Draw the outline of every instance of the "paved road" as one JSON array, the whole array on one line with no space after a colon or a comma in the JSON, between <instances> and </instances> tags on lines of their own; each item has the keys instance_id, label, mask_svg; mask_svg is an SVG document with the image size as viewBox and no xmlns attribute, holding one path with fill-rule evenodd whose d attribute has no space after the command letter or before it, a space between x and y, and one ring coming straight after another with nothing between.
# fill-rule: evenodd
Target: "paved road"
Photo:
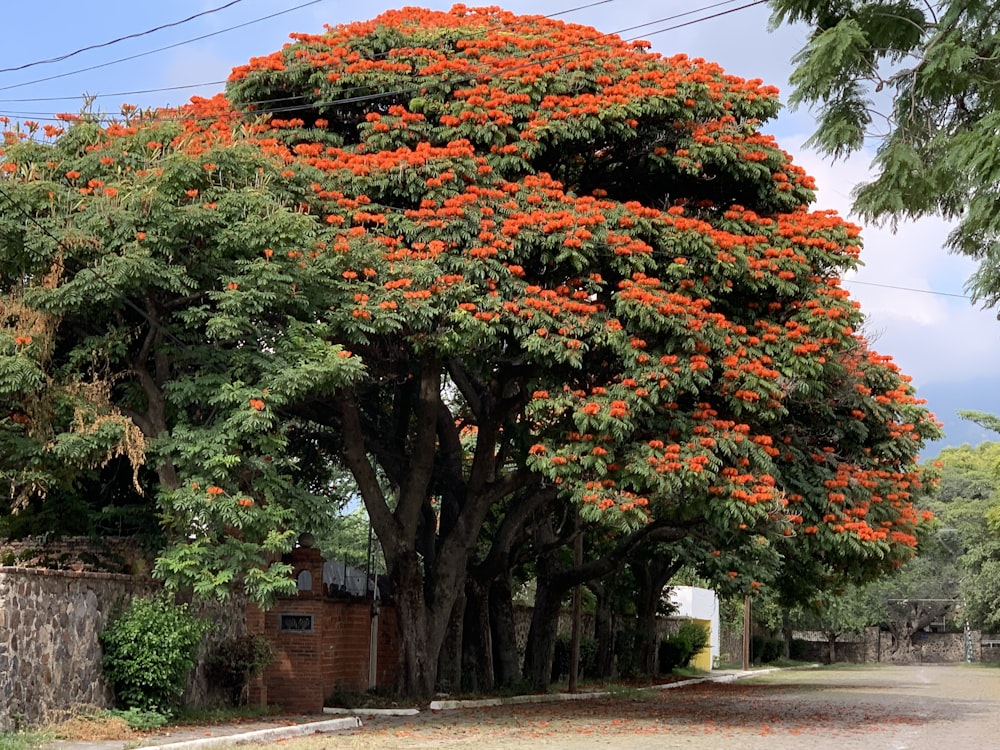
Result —
<instances>
[{"instance_id":1,"label":"paved road","mask_svg":"<svg viewBox=\"0 0 1000 750\"><path fill-rule=\"evenodd\" d=\"M258 743L268 750L300 750L458 748L501 750L549 748L563 750L674 750L943 750L1000 749L1000 668L965 665L819 669L784 671L724 684L710 683L605 698L429 712L417 716L365 718L362 728L331 732L274 744ZM153 742L94 743L57 743L62 750L124 750ZM223 728L213 727L157 738L154 742L168 742L222 734Z\"/></svg>"},{"instance_id":2,"label":"paved road","mask_svg":"<svg viewBox=\"0 0 1000 750\"><path fill-rule=\"evenodd\" d=\"M786 671L727 684L706 684L659 692L653 697L520 706L422 715L419 720L386 719L368 720L360 730L325 736L321 748L418 748L463 746L504 749L544 746L572 750L601 747L616 750L663 750L670 747L691 750L956 750L1000 748L1000 669L964 665L825 669Z\"/></svg>"}]
</instances>

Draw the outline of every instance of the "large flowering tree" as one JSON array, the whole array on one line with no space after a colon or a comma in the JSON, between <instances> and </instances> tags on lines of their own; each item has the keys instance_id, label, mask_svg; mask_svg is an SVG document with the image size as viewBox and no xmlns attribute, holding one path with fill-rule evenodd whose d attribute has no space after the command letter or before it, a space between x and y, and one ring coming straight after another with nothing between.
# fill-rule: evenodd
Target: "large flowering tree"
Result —
<instances>
[{"instance_id":1,"label":"large flowering tree","mask_svg":"<svg viewBox=\"0 0 1000 750\"><path fill-rule=\"evenodd\" d=\"M37 441L39 462L63 445L83 464L128 450L157 469L156 493L176 544L160 558L159 574L207 593L239 584L264 601L287 584L273 557L322 510L323 478L338 463L350 469L384 551L402 624L406 690L427 695L435 687L438 659L471 562L511 533L496 516L525 519L559 502L574 503L584 524L598 524L624 541L671 541L731 590L751 591L800 565L804 584L836 571L868 578L911 557L922 525L910 499L923 483L915 452L938 429L892 361L871 351L858 330L863 320L837 278L858 263L858 230L830 213L809 211L812 182L759 126L778 110L775 90L683 56L666 58L586 27L458 5L446 14L410 9L308 36L234 71L225 94L171 111L125 114L112 123L86 114L40 138L9 131L1 173L8 202L0 220L8 297L27 312L5 317L0 393L9 408L7 439ZM47 467L20 463L3 467L16 495L44 492Z\"/></svg>"}]
</instances>

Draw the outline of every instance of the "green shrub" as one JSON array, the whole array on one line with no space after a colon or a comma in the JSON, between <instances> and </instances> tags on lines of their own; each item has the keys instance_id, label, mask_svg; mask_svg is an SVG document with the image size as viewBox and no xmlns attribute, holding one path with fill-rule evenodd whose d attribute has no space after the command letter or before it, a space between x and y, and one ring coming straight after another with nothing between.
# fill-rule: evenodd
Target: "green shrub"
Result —
<instances>
[{"instance_id":1,"label":"green shrub","mask_svg":"<svg viewBox=\"0 0 1000 750\"><path fill-rule=\"evenodd\" d=\"M710 632L698 622L689 621L682 624L677 633L662 640L659 649L659 668L661 673L667 673L677 668L687 667L693 657L710 644Z\"/></svg>"},{"instance_id":2,"label":"green shrub","mask_svg":"<svg viewBox=\"0 0 1000 750\"><path fill-rule=\"evenodd\" d=\"M0 750L37 750L47 744L52 739L41 733L33 731L22 731L0 732Z\"/></svg>"},{"instance_id":3,"label":"green shrub","mask_svg":"<svg viewBox=\"0 0 1000 750\"><path fill-rule=\"evenodd\" d=\"M235 705L242 705L245 701L245 693L251 677L260 673L274 660L275 654L270 641L262 635L242 635L227 639L217 644L207 662L214 678L228 691L231 702Z\"/></svg>"},{"instance_id":4,"label":"green shrub","mask_svg":"<svg viewBox=\"0 0 1000 750\"><path fill-rule=\"evenodd\" d=\"M809 650L809 643L802 639L793 639L790 644L789 654L789 658L796 661L804 661L808 660L810 655Z\"/></svg>"},{"instance_id":5,"label":"green shrub","mask_svg":"<svg viewBox=\"0 0 1000 750\"><path fill-rule=\"evenodd\" d=\"M614 646L618 677L628 679L636 676L638 672L638 667L636 663L636 650L639 637L638 632L635 628L624 628L615 633Z\"/></svg>"},{"instance_id":6,"label":"green shrub","mask_svg":"<svg viewBox=\"0 0 1000 750\"><path fill-rule=\"evenodd\" d=\"M133 707L128 709L112 709L105 712L109 716L120 718L126 722L130 729L142 732L147 732L162 727L166 725L169 717L157 711L145 710Z\"/></svg>"},{"instance_id":7,"label":"green shrub","mask_svg":"<svg viewBox=\"0 0 1000 750\"><path fill-rule=\"evenodd\" d=\"M571 656L571 637L566 635L559 635L556 641L553 662L552 682L558 681L562 676L569 676ZM597 658L598 642L592 638L581 638L580 645L580 660L578 672L579 677L597 677Z\"/></svg>"},{"instance_id":8,"label":"green shrub","mask_svg":"<svg viewBox=\"0 0 1000 750\"><path fill-rule=\"evenodd\" d=\"M120 707L169 715L176 709L184 689L187 676L195 666L198 644L210 625L193 616L186 605L174 603L163 596L133 598L125 607L113 613L99 639L105 651L102 662L104 673L114 690L116 701Z\"/></svg>"},{"instance_id":9,"label":"green shrub","mask_svg":"<svg viewBox=\"0 0 1000 750\"><path fill-rule=\"evenodd\" d=\"M766 664L774 661L782 657L784 648L784 642L780 639L775 639L756 635L751 638L751 655L753 663L762 664Z\"/></svg>"}]
</instances>

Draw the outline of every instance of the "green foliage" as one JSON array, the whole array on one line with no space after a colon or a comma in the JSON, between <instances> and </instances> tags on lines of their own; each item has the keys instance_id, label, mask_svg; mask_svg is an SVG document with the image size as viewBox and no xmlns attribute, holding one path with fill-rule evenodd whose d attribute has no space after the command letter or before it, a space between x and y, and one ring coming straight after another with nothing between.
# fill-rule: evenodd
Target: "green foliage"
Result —
<instances>
[{"instance_id":1,"label":"green foliage","mask_svg":"<svg viewBox=\"0 0 1000 750\"><path fill-rule=\"evenodd\" d=\"M0 732L0 750L37 750L47 744L52 739L44 733L36 731L28 731L20 730L11 732Z\"/></svg>"},{"instance_id":2,"label":"green foliage","mask_svg":"<svg viewBox=\"0 0 1000 750\"><path fill-rule=\"evenodd\" d=\"M260 635L241 635L224 640L216 645L206 661L208 668L221 685L228 690L233 705L240 705L245 702L247 688L250 678L262 672L275 658L274 648L268 639Z\"/></svg>"},{"instance_id":3,"label":"green foliage","mask_svg":"<svg viewBox=\"0 0 1000 750\"><path fill-rule=\"evenodd\" d=\"M692 658L708 646L710 641L710 631L701 624L693 621L687 621L680 626L677 633L662 639L659 648L659 668L662 673L669 673L675 669L688 667Z\"/></svg>"},{"instance_id":4,"label":"green foliage","mask_svg":"<svg viewBox=\"0 0 1000 750\"><path fill-rule=\"evenodd\" d=\"M141 732L147 732L164 726L170 721L170 716L157 710L145 710L134 706L127 709L111 709L106 712L108 716L120 718L132 729Z\"/></svg>"},{"instance_id":5,"label":"green foliage","mask_svg":"<svg viewBox=\"0 0 1000 750\"><path fill-rule=\"evenodd\" d=\"M976 447L964 446L944 449L938 457L941 478L938 492L928 506L935 512L938 526L930 552L937 555L929 560L928 575L944 582L935 594L922 594L926 596L954 597L959 591L963 605L960 615L974 626L993 631L1000 630L1000 588L997 584L1000 559L1000 443L984 443ZM997 420L988 414L965 415L988 427Z\"/></svg>"},{"instance_id":6,"label":"green foliage","mask_svg":"<svg viewBox=\"0 0 1000 750\"><path fill-rule=\"evenodd\" d=\"M822 151L839 158L875 140L879 146L873 163L875 178L855 189L855 208L865 219L889 221L935 214L957 222L948 246L980 261L970 287L977 298L992 306L1000 301L1000 216L995 209L1000 162L1000 92L995 85L1000 76L1000 39L996 34L995 8L992 3L948 0L932 5L913 0L859 0L847 3L831 0L771 0L773 24L803 22L814 30L805 48L794 57L792 105L811 105L818 113L818 128L810 143Z\"/></svg>"},{"instance_id":7,"label":"green foliage","mask_svg":"<svg viewBox=\"0 0 1000 750\"><path fill-rule=\"evenodd\" d=\"M750 649L752 662L756 664L768 664L776 661L781 658L784 646L782 640L765 636L755 635L751 637Z\"/></svg>"},{"instance_id":8,"label":"green foliage","mask_svg":"<svg viewBox=\"0 0 1000 750\"><path fill-rule=\"evenodd\" d=\"M570 674L571 660L571 638L567 635L561 635L556 639L551 680L556 681ZM598 676L597 667L597 658L598 644L596 640L591 638L580 638L580 661L578 667L578 674L581 678Z\"/></svg>"},{"instance_id":9,"label":"green foliage","mask_svg":"<svg viewBox=\"0 0 1000 750\"><path fill-rule=\"evenodd\" d=\"M201 640L211 625L192 616L187 605L173 603L165 595L153 597L135 597L111 616L100 637L104 652L102 663L106 678L113 688L116 701L122 708L168 715L176 710L188 675L195 666L197 650Z\"/></svg>"}]
</instances>

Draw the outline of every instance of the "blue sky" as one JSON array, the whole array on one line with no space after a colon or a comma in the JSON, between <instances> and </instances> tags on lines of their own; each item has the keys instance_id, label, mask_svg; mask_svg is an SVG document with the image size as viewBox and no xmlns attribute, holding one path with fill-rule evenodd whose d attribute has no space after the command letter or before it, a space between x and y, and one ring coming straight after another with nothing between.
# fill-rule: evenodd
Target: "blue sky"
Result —
<instances>
[{"instance_id":1,"label":"blue sky","mask_svg":"<svg viewBox=\"0 0 1000 750\"><path fill-rule=\"evenodd\" d=\"M334 25L369 18L396 4L375 0L354 3L341 0L177 0L165 4L127 0L50 0L42 10L28 2L5 7L5 43L0 50L0 69L15 68L205 13L192 21L69 57L59 62L0 72L0 114L41 121L57 112L78 111L84 94L97 95L96 108L114 112L124 102L144 106L176 104L195 94L206 96L217 92L233 66L280 48L291 32L320 32L324 23ZM947 438L924 453L929 457L942 446L1000 438L956 417L955 410L968 409L1000 413L1000 325L995 311L976 309L964 295L964 284L974 267L970 261L949 255L941 248L949 228L941 221L929 219L901 226L895 234L884 228L865 227L864 268L847 279L847 286L869 317L866 331L876 350L894 357L945 426ZM750 0L677 0L667 3L644 0L510 0L502 5L513 12L547 14L632 38L649 39L654 50L667 54L681 52L719 62L733 75L761 79L788 92L789 60L805 41L804 29L784 28L769 33L766 5L736 9ZM801 146L814 127L809 112L787 110L767 128L819 182L818 208L833 208L849 216L851 187L866 177L870 153L833 165ZM409 3L435 8L448 8L452 2ZM173 90L125 94L169 87Z\"/></svg>"}]
</instances>

